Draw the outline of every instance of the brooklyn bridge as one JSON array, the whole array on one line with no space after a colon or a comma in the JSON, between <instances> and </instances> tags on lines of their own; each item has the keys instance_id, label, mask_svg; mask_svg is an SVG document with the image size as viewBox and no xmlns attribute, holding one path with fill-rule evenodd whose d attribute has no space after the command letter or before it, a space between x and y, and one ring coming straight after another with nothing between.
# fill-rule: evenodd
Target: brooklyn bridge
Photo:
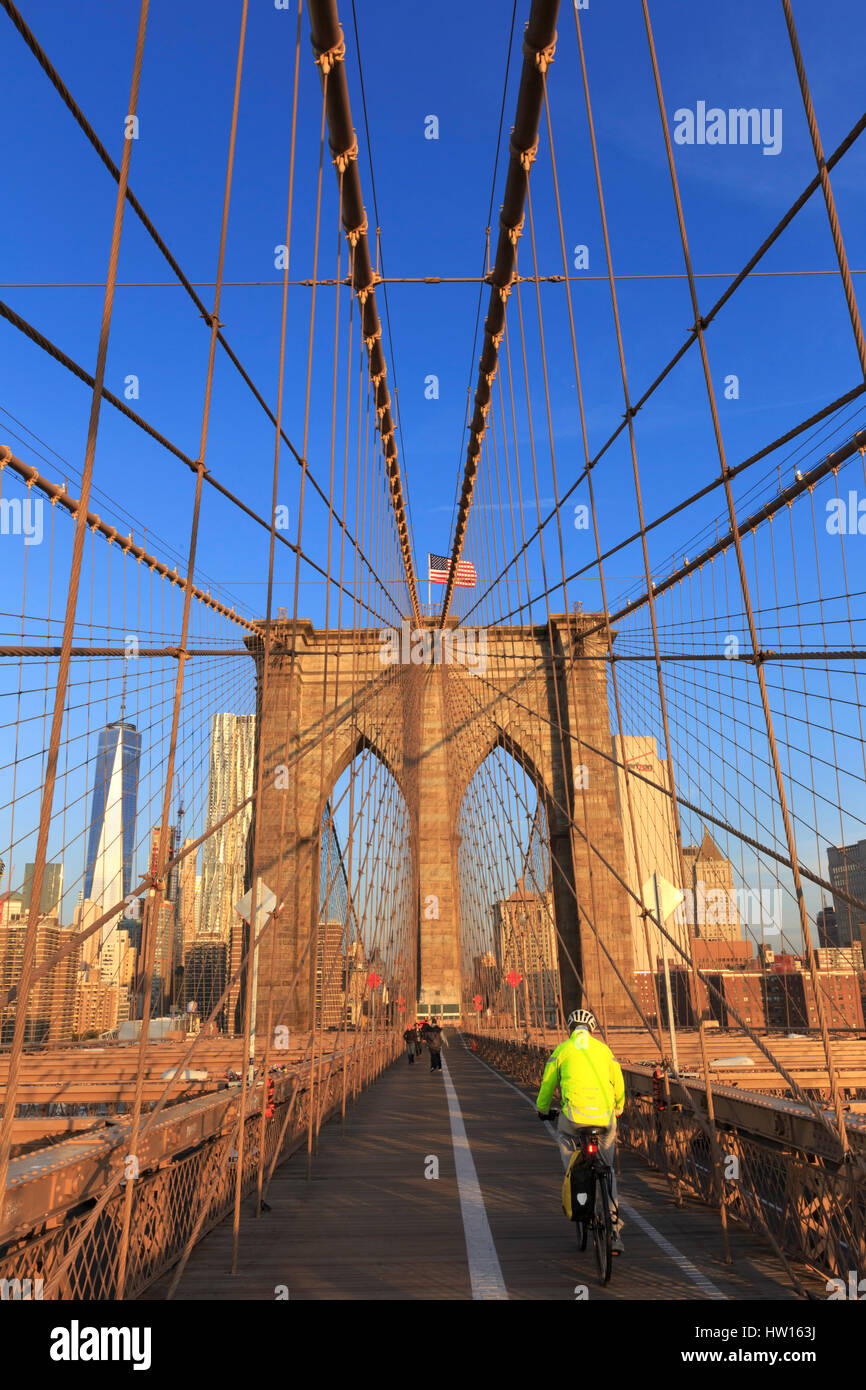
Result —
<instances>
[{"instance_id":1,"label":"brooklyn bridge","mask_svg":"<svg viewBox=\"0 0 866 1390\"><path fill-rule=\"evenodd\" d=\"M754 1300L857 1299L866 1267L866 765L859 665L866 657L863 572L866 351L856 286L866 255L856 10L817 16L795 1L669 12L654 0L515 0L429 14L385 0L222 0L201 17L152 2L92 14L1 0L13 216L4 219L0 481L4 599L0 845L0 1270L4 1300ZM575 1010L591 1011L625 1083L615 1160L624 1252L596 1268L599 1227L565 1219L556 1130L533 1115L544 1068Z\"/></svg>"}]
</instances>

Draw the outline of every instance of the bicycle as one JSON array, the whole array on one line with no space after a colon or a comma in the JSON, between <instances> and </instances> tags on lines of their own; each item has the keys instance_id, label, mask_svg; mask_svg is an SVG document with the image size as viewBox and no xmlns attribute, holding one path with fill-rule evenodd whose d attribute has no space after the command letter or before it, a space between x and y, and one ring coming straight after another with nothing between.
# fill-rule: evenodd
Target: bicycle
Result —
<instances>
[{"instance_id":1,"label":"bicycle","mask_svg":"<svg viewBox=\"0 0 866 1390\"><path fill-rule=\"evenodd\" d=\"M578 1245L582 1253L586 1249L591 1230L599 1276L604 1286L610 1281L613 1261L612 1171L601 1155L599 1148L599 1130L590 1127L580 1130L576 1137L586 1164L592 1176L592 1183L589 1196L592 1212L588 1220L576 1222ZM558 1111L551 1111L547 1117L553 1124L558 1117Z\"/></svg>"}]
</instances>

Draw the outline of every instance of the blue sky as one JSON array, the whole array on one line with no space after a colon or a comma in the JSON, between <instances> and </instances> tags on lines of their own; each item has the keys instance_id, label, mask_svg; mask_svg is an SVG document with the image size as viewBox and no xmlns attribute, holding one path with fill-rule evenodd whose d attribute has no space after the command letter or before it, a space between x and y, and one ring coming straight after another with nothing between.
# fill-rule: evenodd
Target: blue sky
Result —
<instances>
[{"instance_id":1,"label":"blue sky","mask_svg":"<svg viewBox=\"0 0 866 1390\"><path fill-rule=\"evenodd\" d=\"M385 269L392 275L476 275L481 266L511 13L508 0L432 9L363 0L358 19ZM668 110L697 103L783 108L782 154L768 158L756 147L680 148L677 153L693 259L698 271L736 271L812 174L808 138L779 4L655 6L654 23ZM130 183L192 280L214 279L240 5L234 3L179 7L153 0ZM17 137L7 145L6 177L17 211L0 230L5 281L102 281L115 187L5 17L4 63ZM753 282L714 328L710 344L714 368L740 376L740 399L725 412L726 446L735 460L857 380L857 364L839 284L835 279ZM589 7L582 17L616 271L624 274L680 271L682 267L641 15L636 0ZM420 571L428 550L448 547L454 489L462 462L477 286L391 286L388 293L406 472ZM278 281L272 247L283 240L295 15L259 1L250 8L225 279ZM140 377L140 412L191 454L197 452L207 333L182 289L117 291L107 382L120 395L128 372ZM25 2L23 12L101 137L119 159L138 7L86 2L70 6ZM641 462L649 508L662 507L717 468L694 353L641 423ZM591 275L605 273L570 6L564 5L550 91L569 243L589 246ZM5 400L16 415L80 468L88 392L4 325ZM140 469L147 469L161 495L157 532L184 553L193 480L106 407L96 484L141 516ZM273 430L225 362L219 363L207 461L217 476L266 514L270 500ZM863 23L859 6L837 2L797 13L826 149L831 150L858 116L858 44L842 41ZM636 395L683 337L691 316L682 280L619 285L629 378ZM606 283L593 281L574 288L591 444L599 445L623 411ZM224 292L225 332L269 400L274 401L280 288L248 288ZM6 291L9 303L84 365L92 365L101 301L99 289ZM309 276L319 117L318 82L304 20L293 268ZM561 286L544 289L560 472L568 480L580 458ZM833 247L817 198L767 259L767 269L833 269ZM857 147L833 180L852 265L864 264L863 150ZM291 291L290 331L296 347L285 400L285 428L296 443L302 435L309 289ZM255 555L239 574L219 553L231 518L212 503L203 533L201 565L260 607L261 591L248 588ZM562 273L545 148L533 181L541 269ZM126 215L120 280L172 279L170 273L132 215ZM374 220L350 9L342 8L350 45L348 69L369 219ZM317 477L326 478L327 431L313 429L310 454ZM617 467L599 479L600 505L623 503ZM320 291L318 303L325 361L334 291ZM334 275L334 237L323 238L320 274ZM518 66L515 53L506 105L506 135L513 114ZM287 504L296 502L298 468L286 464ZM336 210L332 171L326 171L324 209ZM439 140L424 139L424 117L439 117ZM424 379L439 376L439 400L424 400ZM725 282L705 282L706 302ZM615 535L619 513L601 519ZM503 190L501 159L493 215Z\"/></svg>"},{"instance_id":2,"label":"blue sky","mask_svg":"<svg viewBox=\"0 0 866 1390\"><path fill-rule=\"evenodd\" d=\"M431 6L355 0L384 267L389 276L477 276L482 267L512 9L508 0ZM813 175L814 163L780 4L773 0L660 4L652 12L668 115L696 105L782 109L783 142L775 157L754 146L678 146L676 155L693 262L699 273L737 271ZM0 22L7 132L3 156L7 214L0 226L0 261L6 302L91 371L103 298L100 288L21 288L26 283L104 282L115 186L4 14ZM152 0L130 184L192 281L214 279L241 6L235 0L180 6ZM707 335L728 461L737 462L859 381L861 374L837 276L753 279L737 294ZM229 340L268 401L275 402L281 297L273 250L284 238L296 14L259 0L250 5L225 280L272 282L224 290L221 316ZM417 573L424 580L427 550L446 551L464 455L466 393L476 385L473 346L479 286L391 284L387 291L389 380L399 402L399 447L411 512ZM676 274L682 262L639 0L592 0L581 16L615 270L620 275ZM571 7L565 2L549 88L567 246L588 246L589 270L573 291L591 451L599 448L623 415L623 402L607 281L602 241ZM193 457L198 446L209 334L181 288L118 288L105 384L120 396L130 373L141 382L135 409ZM120 160L138 7L101 0L22 0L22 12L115 159ZM74 493L84 451L90 392L3 321L0 439ZM95 468L96 511L130 529L171 565L186 556L193 476L109 407L104 405ZM637 421L636 437L647 519L718 475L718 463L698 358L692 350ZM864 8L853 0L799 1L795 11L825 149L831 152L861 113ZM218 356L206 462L217 477L263 516L270 510L274 430L224 357ZM631 396L639 396L688 332L692 315L683 279L620 280L618 291ZM263 611L268 535L206 491L198 559L199 579L254 615ZM541 287L559 489L570 487L583 461L563 287ZM310 276L321 104L304 15L291 278ZM799 598L844 593L842 548L820 530L815 549L810 518L800 508L768 609L793 599L795 554ZM786 483L863 423L859 403L806 441L797 458L784 449L737 481L745 512ZM326 489L329 468L334 289L318 291L309 466ZM765 271L834 270L834 252L823 204L817 195L764 260ZM622 438L595 474L602 543L615 544L637 525L630 455ZM832 177L851 267L866 270L866 148L861 138ZM299 448L303 435L310 289L290 289L284 426ZM716 492L651 535L651 566L662 574L724 515ZM533 286L523 287L542 508L553 499ZM540 271L563 272L545 137L531 181ZM171 273L128 208L119 281L171 281ZM347 69L370 227L376 222L351 7L340 5L349 48ZM337 274L336 183L326 159L319 275ZM607 566L610 603L642 582L640 548L631 545ZM638 732L659 729L644 676L628 676L627 699ZM306 501L303 546L323 564L327 546L326 509ZM575 530L565 506L563 536L568 571L593 559L589 535ZM513 118L526 4L520 0L505 105L505 140ZM683 777L701 780L689 733L685 682L677 701ZM860 838L864 807L853 787L841 797L855 819L822 826L828 838ZM535 522L525 409L519 422L525 522ZM280 498L297 521L299 469L284 449ZM715 732L719 785L739 743L734 724ZM50 577L31 555L29 611L43 613ZM294 559L278 551L276 603L291 603ZM322 621L323 585L304 583L298 613ZM646 649L646 613L620 631L622 648ZM600 604L592 573L568 589L589 610ZM739 605L716 596L712 641ZM766 544L753 561L758 586L774 582ZM700 280L701 308L711 305L727 280ZM720 383L731 372L739 378L739 399L724 401ZM860 563L856 536L847 547L847 583ZM494 229L506 165L501 154L493 199ZM769 825L772 811L763 804L741 814ZM424 139L425 117L438 116L439 140ZM342 334L337 393L345 392L345 338ZM831 801L840 799L829 770L818 771ZM481 616L507 611L502 589ZM530 240L523 238L519 268L531 271ZM429 374L439 378L439 399L424 399ZM541 576L537 546L530 556L530 577ZM803 823L815 820L805 792ZM551 526L548 557L559 555Z\"/></svg>"}]
</instances>

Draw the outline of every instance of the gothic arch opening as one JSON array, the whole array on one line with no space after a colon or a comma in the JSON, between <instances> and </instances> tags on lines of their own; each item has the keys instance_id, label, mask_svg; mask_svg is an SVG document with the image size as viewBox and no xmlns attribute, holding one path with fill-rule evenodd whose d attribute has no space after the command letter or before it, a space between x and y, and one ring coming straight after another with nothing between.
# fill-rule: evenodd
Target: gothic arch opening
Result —
<instances>
[{"instance_id":1,"label":"gothic arch opening","mask_svg":"<svg viewBox=\"0 0 866 1390\"><path fill-rule=\"evenodd\" d=\"M458 816L459 925L464 1017L521 1033L538 1029L549 1031L561 1025L562 1003L546 798L531 768L517 758L503 737L483 758L466 786Z\"/></svg>"},{"instance_id":2,"label":"gothic arch opening","mask_svg":"<svg viewBox=\"0 0 866 1390\"><path fill-rule=\"evenodd\" d=\"M417 969L417 894L409 808L393 773L370 743L362 740L335 780L322 811L319 830L317 931L313 1010L314 1026L333 1031L341 1028L368 1029L397 1022L412 1010Z\"/></svg>"}]
</instances>

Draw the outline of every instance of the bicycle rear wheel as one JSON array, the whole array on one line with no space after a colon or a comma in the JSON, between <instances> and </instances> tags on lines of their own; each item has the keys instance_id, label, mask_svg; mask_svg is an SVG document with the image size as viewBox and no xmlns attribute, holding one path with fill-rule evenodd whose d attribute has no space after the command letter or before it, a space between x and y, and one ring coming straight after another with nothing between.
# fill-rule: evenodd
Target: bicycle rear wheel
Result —
<instances>
[{"instance_id":1,"label":"bicycle rear wheel","mask_svg":"<svg viewBox=\"0 0 866 1390\"><path fill-rule=\"evenodd\" d=\"M599 1174L595 1184L595 1200L592 1224L596 1260L602 1285L610 1281L612 1269L612 1222L607 1181L606 1175Z\"/></svg>"}]
</instances>

